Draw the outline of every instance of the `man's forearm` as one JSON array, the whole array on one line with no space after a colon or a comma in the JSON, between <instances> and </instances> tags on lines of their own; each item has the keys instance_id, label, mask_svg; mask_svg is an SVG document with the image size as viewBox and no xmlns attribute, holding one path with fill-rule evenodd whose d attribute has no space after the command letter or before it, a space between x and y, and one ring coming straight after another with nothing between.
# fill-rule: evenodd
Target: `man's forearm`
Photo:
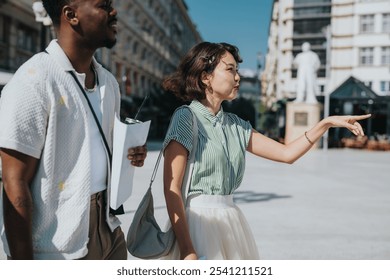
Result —
<instances>
[{"instance_id":1,"label":"man's forearm","mask_svg":"<svg viewBox=\"0 0 390 280\"><path fill-rule=\"evenodd\" d=\"M31 194L28 187L24 186L7 186L7 182L4 182L5 191L4 196L3 207L5 231L10 252L12 259L33 259L32 236L32 209L33 211Z\"/></svg>"},{"instance_id":2,"label":"man's forearm","mask_svg":"<svg viewBox=\"0 0 390 280\"><path fill-rule=\"evenodd\" d=\"M30 156L19 152L15 150L1 148L0 153L2 164L2 171L4 191L4 202L3 204L4 224L7 241L12 259L33 259L32 231L32 220L33 204L30 190L30 186L37 169L39 159Z\"/></svg>"}]
</instances>

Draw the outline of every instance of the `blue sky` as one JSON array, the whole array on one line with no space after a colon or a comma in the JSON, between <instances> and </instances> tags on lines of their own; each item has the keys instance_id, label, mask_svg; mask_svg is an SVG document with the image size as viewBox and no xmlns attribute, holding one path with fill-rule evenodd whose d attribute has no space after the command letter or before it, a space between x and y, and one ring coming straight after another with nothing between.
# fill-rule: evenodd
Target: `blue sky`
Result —
<instances>
[{"instance_id":1,"label":"blue sky","mask_svg":"<svg viewBox=\"0 0 390 280\"><path fill-rule=\"evenodd\" d=\"M187 4L190 16L202 37L204 41L219 42L225 42L233 44L239 47L241 55L244 61L239 68L247 68L255 70L257 63L257 53L261 52L266 55L267 47L267 40L273 0L184 0Z\"/></svg>"}]
</instances>

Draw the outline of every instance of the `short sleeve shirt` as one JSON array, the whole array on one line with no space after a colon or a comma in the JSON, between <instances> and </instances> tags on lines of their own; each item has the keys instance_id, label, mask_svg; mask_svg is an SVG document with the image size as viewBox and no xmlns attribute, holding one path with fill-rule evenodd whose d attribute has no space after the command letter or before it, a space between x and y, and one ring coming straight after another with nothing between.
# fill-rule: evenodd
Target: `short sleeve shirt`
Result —
<instances>
[{"instance_id":1,"label":"short sleeve shirt","mask_svg":"<svg viewBox=\"0 0 390 280\"><path fill-rule=\"evenodd\" d=\"M252 128L249 122L243 120L234 114L224 112L222 108L215 116L207 108L197 101L193 101L190 105L191 110L196 114L198 125L198 142L192 179L189 191L189 195L196 194L219 195L227 195L231 194L238 188L242 181L245 168L245 153L250 139ZM183 107L176 111L172 118L170 126L163 144L164 148L173 140L181 144L191 153L193 143L192 114L187 108Z\"/></svg>"},{"instance_id":2,"label":"short sleeve shirt","mask_svg":"<svg viewBox=\"0 0 390 280\"><path fill-rule=\"evenodd\" d=\"M35 176L30 186L34 206L32 232L35 259L75 259L83 257L87 253L92 175L91 170L94 166L91 154L93 132L91 128L94 121L91 111L72 77L68 72L75 71L70 61L56 40L53 40L47 48L48 54L43 52L34 56L21 66L3 90L0 102L0 147L15 150L30 156L40 159ZM104 115L101 124L109 146L112 147L113 131L115 116L120 108L120 99L119 86L114 76L93 60L94 65L99 77L101 96L101 108ZM115 216L108 216L107 221L112 230L121 223ZM5 251L9 254L4 228L1 222L0 229Z\"/></svg>"}]
</instances>

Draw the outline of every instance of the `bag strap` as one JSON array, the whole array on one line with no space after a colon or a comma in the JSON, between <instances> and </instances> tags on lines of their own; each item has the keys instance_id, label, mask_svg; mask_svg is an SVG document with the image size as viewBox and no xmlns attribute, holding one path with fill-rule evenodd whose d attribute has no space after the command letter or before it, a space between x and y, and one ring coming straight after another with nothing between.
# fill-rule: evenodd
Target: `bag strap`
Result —
<instances>
[{"instance_id":1,"label":"bag strap","mask_svg":"<svg viewBox=\"0 0 390 280\"><path fill-rule=\"evenodd\" d=\"M105 136L102 128L94 110L87 95L87 94L77 78L74 72L72 71L68 71L71 75L80 89L82 93L85 98L94 118L96 124L98 128L102 138L107 154L109 158L110 170L112 170L112 156L107 140ZM118 209L112 209L110 206L110 213L114 215L120 215L125 213L124 209L122 204ZM49 55L50 55L48 51L47 50L43 51Z\"/></svg>"},{"instance_id":2,"label":"bag strap","mask_svg":"<svg viewBox=\"0 0 390 280\"><path fill-rule=\"evenodd\" d=\"M71 75L80 89L84 96L91 111L98 128L102 138L109 157L110 166L111 168L112 162L112 156L109 147L108 143L105 136L102 128L94 110L86 93L84 89L77 78L74 72L72 71L68 71ZM48 51L46 50L43 51L43 52L49 55L50 55Z\"/></svg>"},{"instance_id":3,"label":"bag strap","mask_svg":"<svg viewBox=\"0 0 390 280\"><path fill-rule=\"evenodd\" d=\"M186 204L189 189L193 172L195 161L195 156L197 148L198 140L198 125L196 116L189 106L185 105L181 106L177 110L183 107L186 107L191 111L192 115L192 126L193 132L192 130L193 143L192 150L190 154L190 156L187 162L185 174L182 184L182 196L183 198L184 204ZM163 149L162 147L158 156L152 175L150 182L149 188L151 188L156 176L159 165L163 153ZM183 187L184 185L185 187L184 189Z\"/></svg>"},{"instance_id":4,"label":"bag strap","mask_svg":"<svg viewBox=\"0 0 390 280\"><path fill-rule=\"evenodd\" d=\"M94 118L96 124L98 128L105 146L109 159L110 166L110 170L112 170L112 156L107 140L105 136L102 128L94 110L87 95L87 94L77 78L74 72L73 71L69 71L69 72L72 76L73 77L84 96L91 111ZM125 214L124 209L122 204L118 209L114 209L110 207L110 213L114 215L120 215Z\"/></svg>"},{"instance_id":5,"label":"bag strap","mask_svg":"<svg viewBox=\"0 0 390 280\"><path fill-rule=\"evenodd\" d=\"M69 72L72 76L83 94L91 111L95 121L100 133L104 143L105 147L107 151L108 157L109 155L110 166L112 166L112 157L108 143L100 123L93 108L87 95L87 94L77 78L74 72L73 71L69 71Z\"/></svg>"}]
</instances>

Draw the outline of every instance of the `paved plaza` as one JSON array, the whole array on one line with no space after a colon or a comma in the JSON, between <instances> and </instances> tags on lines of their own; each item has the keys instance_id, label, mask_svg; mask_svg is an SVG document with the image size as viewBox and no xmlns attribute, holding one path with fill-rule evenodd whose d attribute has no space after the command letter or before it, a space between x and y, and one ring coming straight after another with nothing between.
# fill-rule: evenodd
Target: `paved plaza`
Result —
<instances>
[{"instance_id":1,"label":"paved plaza","mask_svg":"<svg viewBox=\"0 0 390 280\"><path fill-rule=\"evenodd\" d=\"M390 152L377 152L364 150L330 149L328 151L318 150L311 151L292 165L273 162L248 154L246 173L242 184L236 193L235 200L245 215L253 231L262 260L367 260L390 259ZM132 197L125 203L126 214L121 217L123 229L126 234L135 209L149 184L150 178L158 152L159 144L152 142L149 146L150 151L144 167L136 170ZM162 191L162 165L160 168L154 186L156 213L162 223L167 218ZM0 258L4 259L4 255L1 251Z\"/></svg>"}]
</instances>

